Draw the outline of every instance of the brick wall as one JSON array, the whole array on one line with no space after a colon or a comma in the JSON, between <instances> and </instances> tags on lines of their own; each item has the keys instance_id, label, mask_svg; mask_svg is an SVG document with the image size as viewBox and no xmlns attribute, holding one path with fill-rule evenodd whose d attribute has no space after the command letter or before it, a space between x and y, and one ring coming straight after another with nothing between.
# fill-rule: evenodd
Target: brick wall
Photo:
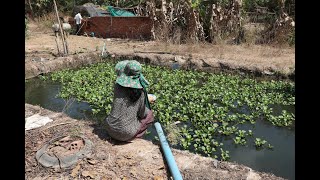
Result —
<instances>
[{"instance_id":1,"label":"brick wall","mask_svg":"<svg viewBox=\"0 0 320 180\"><path fill-rule=\"evenodd\" d=\"M85 32L90 35L94 31L95 37L112 38L121 38L144 39L151 39L151 34L152 22L149 17L92 17L82 22L85 23L84 24L80 32L81 33ZM71 25L75 24L73 19L70 19L69 22Z\"/></svg>"}]
</instances>

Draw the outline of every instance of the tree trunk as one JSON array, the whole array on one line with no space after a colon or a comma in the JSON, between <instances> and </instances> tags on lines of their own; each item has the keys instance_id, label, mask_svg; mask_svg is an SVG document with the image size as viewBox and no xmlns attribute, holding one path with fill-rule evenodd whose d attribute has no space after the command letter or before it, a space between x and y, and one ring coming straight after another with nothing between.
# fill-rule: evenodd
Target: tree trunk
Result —
<instances>
[{"instance_id":1,"label":"tree trunk","mask_svg":"<svg viewBox=\"0 0 320 180\"><path fill-rule=\"evenodd\" d=\"M214 42L215 38L214 31L215 33L216 29L214 22L214 18L216 17L215 11L214 13L215 5L216 4L212 4L211 7L210 16L209 35L209 40L210 42Z\"/></svg>"},{"instance_id":2,"label":"tree trunk","mask_svg":"<svg viewBox=\"0 0 320 180\"><path fill-rule=\"evenodd\" d=\"M166 4L166 0L162 0L162 13L165 21L167 18L166 19L167 14L167 9Z\"/></svg>"},{"instance_id":3,"label":"tree trunk","mask_svg":"<svg viewBox=\"0 0 320 180\"><path fill-rule=\"evenodd\" d=\"M155 11L156 13L155 1L153 0L149 1L151 2L147 2L146 12L152 20L152 27L151 31L152 35L152 39L154 40L156 39L155 28L155 23L158 21L156 15Z\"/></svg>"},{"instance_id":4,"label":"tree trunk","mask_svg":"<svg viewBox=\"0 0 320 180\"><path fill-rule=\"evenodd\" d=\"M189 11L189 19L188 17L189 22L188 25L189 37L192 41L196 41L203 40L204 38L204 33L203 28L201 24L199 19L199 15L198 11L199 7L194 8L191 6L192 4L191 0L188 1Z\"/></svg>"},{"instance_id":5,"label":"tree trunk","mask_svg":"<svg viewBox=\"0 0 320 180\"><path fill-rule=\"evenodd\" d=\"M168 23L169 19L168 21L167 11L166 0L161 0L162 4L161 2L161 14L160 23L161 21L160 25L162 30L161 29L162 36L161 36L164 40L168 41L169 39L170 32L169 31Z\"/></svg>"},{"instance_id":6,"label":"tree trunk","mask_svg":"<svg viewBox=\"0 0 320 180\"><path fill-rule=\"evenodd\" d=\"M188 8L187 15L188 13L187 18L187 35L188 39L192 41L196 40L196 24L194 15L192 6L190 5L192 4L191 0L188 0L187 7Z\"/></svg>"}]
</instances>

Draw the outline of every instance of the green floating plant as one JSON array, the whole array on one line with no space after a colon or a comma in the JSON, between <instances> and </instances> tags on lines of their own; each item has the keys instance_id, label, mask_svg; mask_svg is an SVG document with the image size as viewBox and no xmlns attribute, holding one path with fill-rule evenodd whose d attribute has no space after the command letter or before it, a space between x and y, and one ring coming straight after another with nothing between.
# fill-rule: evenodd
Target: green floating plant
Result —
<instances>
[{"instance_id":1,"label":"green floating plant","mask_svg":"<svg viewBox=\"0 0 320 180\"><path fill-rule=\"evenodd\" d=\"M267 141L260 138L255 138L255 146L259 148L260 147L261 147L267 143Z\"/></svg>"},{"instance_id":2,"label":"green floating plant","mask_svg":"<svg viewBox=\"0 0 320 180\"><path fill-rule=\"evenodd\" d=\"M178 121L187 124L178 131L181 137L179 143L181 148L196 152L205 155L225 160L229 158L228 151L222 150L222 137L229 137L235 144L246 145L248 138L254 138L252 130L242 130L239 125L248 123L255 124L258 119L267 121L276 126L290 127L294 124L295 114L282 108L280 114L276 114L276 106L281 108L295 105L295 86L293 82L279 81L260 81L250 78L233 75L215 74L204 72L192 71L188 71L180 69L173 70L168 68L148 65L143 65L143 73L150 83L148 90L149 93L156 94L158 98L156 103L152 104L155 118L159 120L164 127ZM52 73L50 75L41 77L44 80L50 80L62 83L62 88L58 96L66 99L75 98L79 101L89 102L93 114L103 113L108 114L111 110L113 94L113 88L116 77L114 69L115 63L111 62L103 62L73 70L64 70ZM256 147L263 147L267 142L256 137L254 141ZM220 148L220 153L216 150Z\"/></svg>"}]
</instances>

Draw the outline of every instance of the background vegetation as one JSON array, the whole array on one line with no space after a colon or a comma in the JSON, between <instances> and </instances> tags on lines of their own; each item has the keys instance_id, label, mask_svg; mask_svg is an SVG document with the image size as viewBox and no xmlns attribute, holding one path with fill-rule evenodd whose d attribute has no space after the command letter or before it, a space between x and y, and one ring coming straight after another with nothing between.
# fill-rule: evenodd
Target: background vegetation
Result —
<instances>
[{"instance_id":1,"label":"background vegetation","mask_svg":"<svg viewBox=\"0 0 320 180\"><path fill-rule=\"evenodd\" d=\"M153 38L157 40L180 44L181 43L207 42L216 44L220 42L234 44L246 43L255 44L285 44L293 46L295 43L295 28L294 24L295 16L295 0L56 0L60 12L66 16L71 16L74 6L86 3L92 3L104 7L108 5L123 8L129 8L138 15L143 16L148 16L154 20L153 34ZM25 11L28 18L35 19L40 19L46 17L52 13L54 9L52 0L25 0Z\"/></svg>"}]
</instances>

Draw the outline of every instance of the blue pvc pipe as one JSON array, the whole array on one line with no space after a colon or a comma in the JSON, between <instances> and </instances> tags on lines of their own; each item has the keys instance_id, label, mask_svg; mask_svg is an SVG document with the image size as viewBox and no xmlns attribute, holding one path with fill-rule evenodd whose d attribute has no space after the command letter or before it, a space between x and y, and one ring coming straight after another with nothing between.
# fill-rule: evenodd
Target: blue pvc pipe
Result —
<instances>
[{"instance_id":1,"label":"blue pvc pipe","mask_svg":"<svg viewBox=\"0 0 320 180\"><path fill-rule=\"evenodd\" d=\"M158 122L157 121L154 125L158 134L160 141L162 149L164 153L165 158L169 167L169 169L174 180L182 180L182 177L175 161L172 153L168 143L161 127L160 123Z\"/></svg>"}]
</instances>

